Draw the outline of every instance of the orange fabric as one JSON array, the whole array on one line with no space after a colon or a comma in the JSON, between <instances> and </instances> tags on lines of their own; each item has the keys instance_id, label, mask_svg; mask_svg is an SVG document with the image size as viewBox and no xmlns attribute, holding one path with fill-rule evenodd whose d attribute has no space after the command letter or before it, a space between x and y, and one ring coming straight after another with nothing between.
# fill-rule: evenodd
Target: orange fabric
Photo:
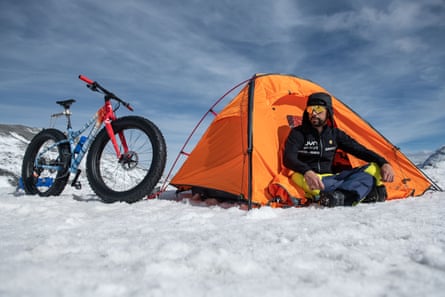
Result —
<instances>
[{"instance_id":1,"label":"orange fabric","mask_svg":"<svg viewBox=\"0 0 445 297\"><path fill-rule=\"evenodd\" d=\"M307 203L303 191L295 186L289 177L291 172L282 166L282 152L285 141L290 130L288 116L302 116L308 96L315 92L327 92L325 89L309 81L294 76L275 74L258 75L254 82L253 123L252 179L252 202L265 205L278 196L283 204L294 205L291 197L299 199L300 205ZM248 198L248 117L247 113L248 107L249 85L246 85L240 92L215 118L194 149L171 181L171 184L182 190L188 189L192 186L197 186L225 191ZM396 174L396 182L387 185L388 199L401 198L421 195L431 184L424 176L405 156L361 118L333 96L334 119L336 125L365 146L385 157L392 165ZM361 166L363 162L348 155L352 167Z\"/></svg>"},{"instance_id":2,"label":"orange fabric","mask_svg":"<svg viewBox=\"0 0 445 297\"><path fill-rule=\"evenodd\" d=\"M423 194L432 184L428 181L420 170L412 164L410 160L359 116L337 99L333 103L335 116L334 117L337 126L365 146L383 156L393 167L395 174L395 181L392 183L385 183L388 193L388 199L403 198L410 196L418 196ZM364 162L352 156L348 155L350 162L353 167L362 166Z\"/></svg>"}]
</instances>

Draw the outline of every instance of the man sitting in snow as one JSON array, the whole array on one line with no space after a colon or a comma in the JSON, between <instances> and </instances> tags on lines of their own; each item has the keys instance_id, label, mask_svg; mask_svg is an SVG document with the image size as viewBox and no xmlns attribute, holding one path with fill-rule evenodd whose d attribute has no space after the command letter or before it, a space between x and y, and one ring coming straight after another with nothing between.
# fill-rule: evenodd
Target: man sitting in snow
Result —
<instances>
[{"instance_id":1,"label":"man sitting in snow","mask_svg":"<svg viewBox=\"0 0 445 297\"><path fill-rule=\"evenodd\" d=\"M382 182L392 182L394 178L394 173L390 164L382 157L357 142L340 129L332 127L333 120L332 97L325 93L313 93L308 97L307 106L303 114L302 124L292 129L286 141L283 161L285 166L295 172L292 176L292 180L305 191L307 197L322 205L331 207L338 206L354 205L362 201L369 195L373 195L374 200L382 201L386 200L386 191ZM368 165L334 174L331 169L337 148L367 162L372 162Z\"/></svg>"}]
</instances>

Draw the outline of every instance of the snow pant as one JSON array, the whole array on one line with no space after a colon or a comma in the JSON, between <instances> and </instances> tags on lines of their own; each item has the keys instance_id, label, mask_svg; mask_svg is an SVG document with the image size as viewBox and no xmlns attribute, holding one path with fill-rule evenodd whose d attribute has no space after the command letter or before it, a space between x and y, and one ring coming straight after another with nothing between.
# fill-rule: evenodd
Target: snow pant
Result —
<instances>
[{"instance_id":1,"label":"snow pant","mask_svg":"<svg viewBox=\"0 0 445 297\"><path fill-rule=\"evenodd\" d=\"M374 163L369 163L367 165L349 170L346 170L336 174L318 174L322 181L325 187L324 192L331 192L338 190L351 194L353 200L357 203L363 200L369 194L373 187L382 185L380 171L380 167ZM320 190L311 190L307 184L302 174L298 173L294 173L292 176L292 180L305 191L307 197L313 200L317 201L320 195Z\"/></svg>"}]
</instances>

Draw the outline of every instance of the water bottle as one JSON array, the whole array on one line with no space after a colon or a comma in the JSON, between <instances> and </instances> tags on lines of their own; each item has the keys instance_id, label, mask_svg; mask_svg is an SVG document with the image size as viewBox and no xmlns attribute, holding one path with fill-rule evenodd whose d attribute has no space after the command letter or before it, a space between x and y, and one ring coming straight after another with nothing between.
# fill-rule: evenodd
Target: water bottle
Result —
<instances>
[{"instance_id":1,"label":"water bottle","mask_svg":"<svg viewBox=\"0 0 445 297\"><path fill-rule=\"evenodd\" d=\"M81 149L87 138L86 136L81 136L74 150L74 153L78 154L81 150Z\"/></svg>"}]
</instances>

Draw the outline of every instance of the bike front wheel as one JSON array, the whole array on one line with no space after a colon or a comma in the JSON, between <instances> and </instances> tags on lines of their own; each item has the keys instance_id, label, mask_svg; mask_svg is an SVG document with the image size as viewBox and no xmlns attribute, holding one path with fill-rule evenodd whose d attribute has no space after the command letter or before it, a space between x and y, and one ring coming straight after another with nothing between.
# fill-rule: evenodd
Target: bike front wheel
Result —
<instances>
[{"instance_id":1,"label":"bike front wheel","mask_svg":"<svg viewBox=\"0 0 445 297\"><path fill-rule=\"evenodd\" d=\"M118 159L115 149L105 128L101 131L91 145L87 158L86 167L87 177L90 185L93 190L104 202L109 203L120 201L131 203L139 200L151 193L161 177L166 163L166 146L164 138L159 129L150 121L144 118L135 116L124 117L112 122L112 126L119 149L122 155ZM124 144L121 139L122 135L128 148L127 152L124 151Z\"/></svg>"},{"instance_id":2,"label":"bike front wheel","mask_svg":"<svg viewBox=\"0 0 445 297\"><path fill-rule=\"evenodd\" d=\"M60 131L56 129L44 129L33 138L29 144L25 153L22 165L22 180L24 189L27 194L36 194L43 196L59 195L64 189L67 183L69 176L69 171L71 157L70 148L65 135Z\"/></svg>"}]
</instances>

